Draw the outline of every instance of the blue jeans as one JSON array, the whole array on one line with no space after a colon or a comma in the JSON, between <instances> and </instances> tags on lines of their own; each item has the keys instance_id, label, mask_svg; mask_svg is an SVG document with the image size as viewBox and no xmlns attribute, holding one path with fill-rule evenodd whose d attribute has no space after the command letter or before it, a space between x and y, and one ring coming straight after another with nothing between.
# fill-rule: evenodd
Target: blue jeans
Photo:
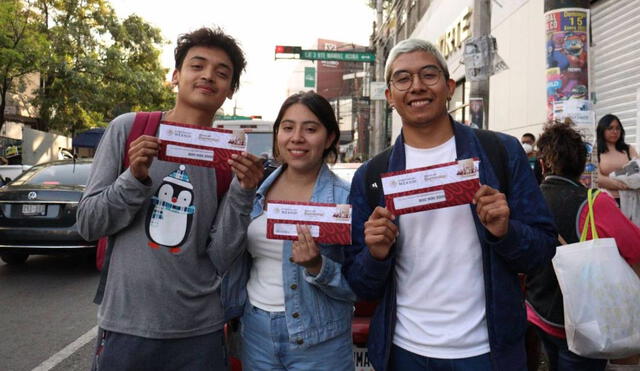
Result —
<instances>
[{"instance_id":1,"label":"blue jeans","mask_svg":"<svg viewBox=\"0 0 640 371\"><path fill-rule=\"evenodd\" d=\"M467 358L455 359L442 359L427 357L416 354L395 345L392 345L390 360L390 371L482 371L491 371L491 366L490 353Z\"/></svg>"},{"instance_id":2,"label":"blue jeans","mask_svg":"<svg viewBox=\"0 0 640 371\"><path fill-rule=\"evenodd\" d=\"M536 326L536 330L542 342L549 359L549 371L604 371L608 360L586 358L569 351L566 339L559 338L549 335Z\"/></svg>"},{"instance_id":3,"label":"blue jeans","mask_svg":"<svg viewBox=\"0 0 640 371\"><path fill-rule=\"evenodd\" d=\"M242 355L242 366L244 370L258 371L263 370L296 370L305 371L310 370L353 371L354 369L351 333L348 331L341 335L318 344L307 347L300 347L290 341L284 312L268 312L255 307L247 302L241 321Z\"/></svg>"}]
</instances>

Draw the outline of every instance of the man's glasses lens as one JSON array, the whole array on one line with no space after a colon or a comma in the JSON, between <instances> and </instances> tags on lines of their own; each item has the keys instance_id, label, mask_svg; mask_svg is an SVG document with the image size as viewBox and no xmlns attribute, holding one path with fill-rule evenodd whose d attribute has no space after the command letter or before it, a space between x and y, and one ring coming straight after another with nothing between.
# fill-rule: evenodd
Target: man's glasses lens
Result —
<instances>
[{"instance_id":1,"label":"man's glasses lens","mask_svg":"<svg viewBox=\"0 0 640 371\"><path fill-rule=\"evenodd\" d=\"M429 66L420 70L417 74L424 85L429 86L435 85L439 80L441 72L438 68ZM413 78L414 74L407 72L400 72L394 76L391 82L395 88L401 91L405 91L409 89L413 83Z\"/></svg>"}]
</instances>

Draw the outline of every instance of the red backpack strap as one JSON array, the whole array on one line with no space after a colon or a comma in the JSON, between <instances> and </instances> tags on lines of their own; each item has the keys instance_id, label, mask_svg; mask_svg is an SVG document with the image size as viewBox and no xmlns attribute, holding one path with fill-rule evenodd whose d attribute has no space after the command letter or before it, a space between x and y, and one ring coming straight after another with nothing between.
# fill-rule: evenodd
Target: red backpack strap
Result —
<instances>
[{"instance_id":1,"label":"red backpack strap","mask_svg":"<svg viewBox=\"0 0 640 371\"><path fill-rule=\"evenodd\" d=\"M150 112L148 117L147 124L143 133L145 135L156 136L158 127L162 117L162 112L158 111L156 112Z\"/></svg>"},{"instance_id":2,"label":"red backpack strap","mask_svg":"<svg viewBox=\"0 0 640 371\"><path fill-rule=\"evenodd\" d=\"M123 159L123 169L127 169L129 166L129 162L128 151L132 142L142 135L148 135L155 136L162 116L162 112L137 112L134 121L132 128L127 139Z\"/></svg>"}]
</instances>

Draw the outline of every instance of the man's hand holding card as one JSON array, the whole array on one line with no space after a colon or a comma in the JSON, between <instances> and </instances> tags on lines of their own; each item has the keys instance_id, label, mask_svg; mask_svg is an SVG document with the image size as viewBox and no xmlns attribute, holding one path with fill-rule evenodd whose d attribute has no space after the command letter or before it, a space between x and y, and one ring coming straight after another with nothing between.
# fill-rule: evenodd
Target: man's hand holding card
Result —
<instances>
[{"instance_id":1,"label":"man's hand holding card","mask_svg":"<svg viewBox=\"0 0 640 371\"><path fill-rule=\"evenodd\" d=\"M246 136L245 132L213 128L169 122L161 122L158 132L158 137L161 141L158 156L160 160L224 169L229 169L228 159L234 154L238 155L246 151Z\"/></svg>"},{"instance_id":2,"label":"man's hand holding card","mask_svg":"<svg viewBox=\"0 0 640 371\"><path fill-rule=\"evenodd\" d=\"M479 160L475 159L467 159L426 167L387 173L381 175L382 184L385 197L386 208L395 215L399 215L471 203L474 195L480 187L478 172Z\"/></svg>"},{"instance_id":3,"label":"man's hand holding card","mask_svg":"<svg viewBox=\"0 0 640 371\"><path fill-rule=\"evenodd\" d=\"M500 238L507 234L510 211L505 195L497 190L485 185L480 186L479 177L479 159L465 159L459 161L403 171L381 174L386 207L393 215L399 215L472 203L476 205L476 211L480 221L494 237Z\"/></svg>"}]
</instances>

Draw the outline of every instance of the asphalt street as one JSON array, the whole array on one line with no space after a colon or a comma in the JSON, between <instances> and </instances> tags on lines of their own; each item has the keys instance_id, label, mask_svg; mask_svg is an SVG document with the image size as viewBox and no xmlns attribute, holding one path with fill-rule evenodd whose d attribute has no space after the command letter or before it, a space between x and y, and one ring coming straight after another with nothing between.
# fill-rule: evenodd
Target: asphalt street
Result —
<instances>
[{"instance_id":1,"label":"asphalt street","mask_svg":"<svg viewBox=\"0 0 640 371\"><path fill-rule=\"evenodd\" d=\"M97 306L92 303L93 295L99 279L99 274L94 267L85 257L41 256L31 256L25 264L20 266L9 266L0 261L0 370L7 371L40 370L89 370L95 339L91 331L96 325L96 314Z\"/></svg>"}]
</instances>

